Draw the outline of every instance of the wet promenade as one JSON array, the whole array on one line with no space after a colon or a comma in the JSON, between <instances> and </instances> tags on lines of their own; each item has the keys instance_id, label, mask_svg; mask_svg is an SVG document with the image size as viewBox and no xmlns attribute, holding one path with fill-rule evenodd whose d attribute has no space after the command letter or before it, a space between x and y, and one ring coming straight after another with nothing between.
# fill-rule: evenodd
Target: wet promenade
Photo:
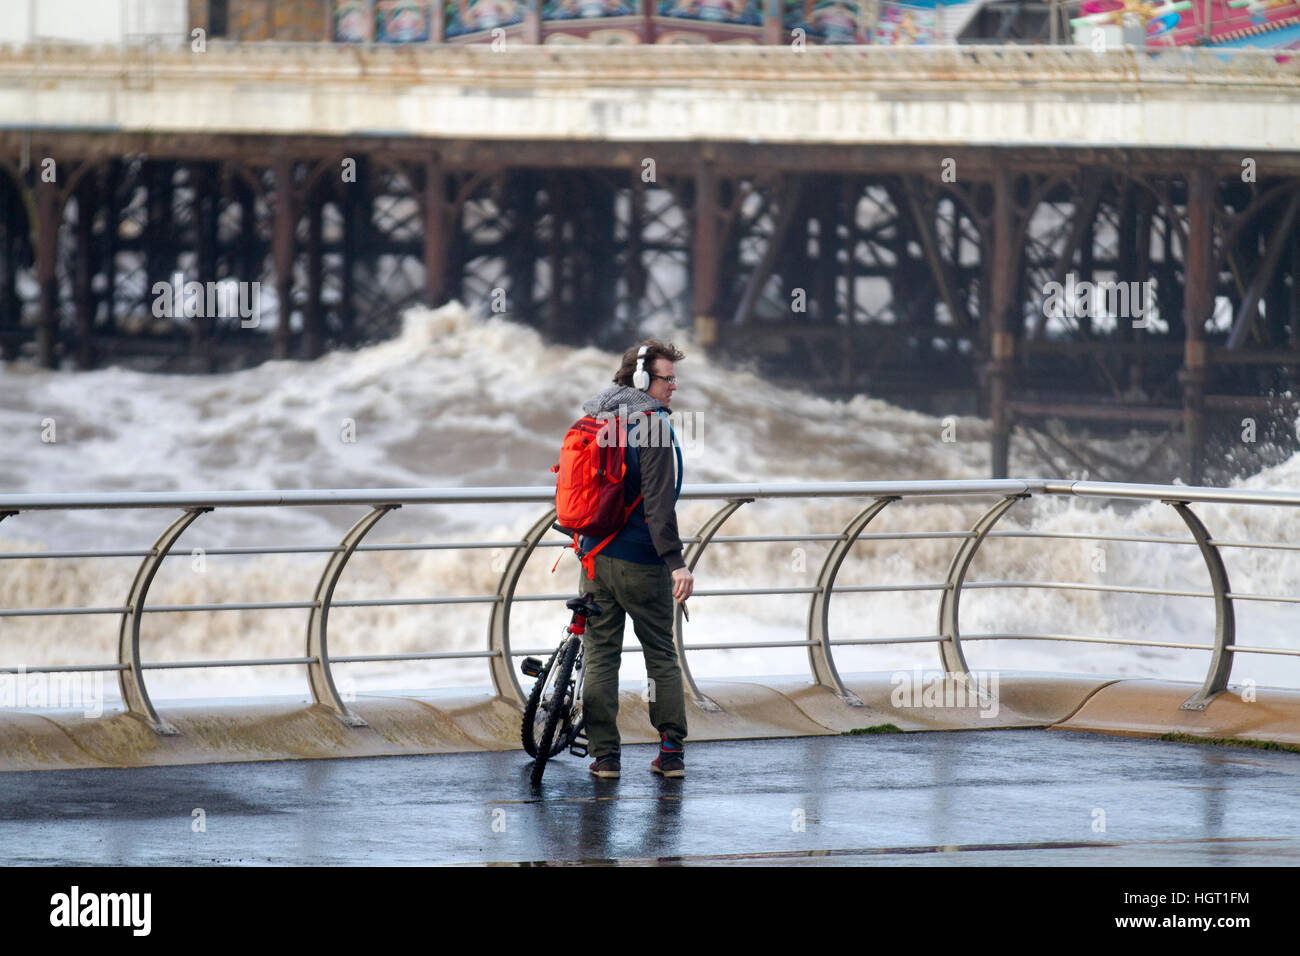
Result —
<instances>
[{"instance_id":1,"label":"wet promenade","mask_svg":"<svg viewBox=\"0 0 1300 956\"><path fill-rule=\"evenodd\" d=\"M625 746L622 779L602 782L586 773L587 761L566 755L549 764L540 789L529 786L529 760L521 751L124 769L0 773L0 815L4 864L176 865L345 865L599 863L649 864L1247 866L1300 864L1300 754L1062 731L1000 730L703 742L688 746L687 778L668 782L649 772L653 746Z\"/></svg>"}]
</instances>

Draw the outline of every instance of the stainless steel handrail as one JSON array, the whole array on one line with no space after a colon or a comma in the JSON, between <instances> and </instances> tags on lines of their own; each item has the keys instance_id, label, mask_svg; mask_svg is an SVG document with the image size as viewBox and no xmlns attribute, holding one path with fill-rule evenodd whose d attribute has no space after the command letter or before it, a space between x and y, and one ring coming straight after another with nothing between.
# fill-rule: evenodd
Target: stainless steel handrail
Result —
<instances>
[{"instance_id":1,"label":"stainless steel handrail","mask_svg":"<svg viewBox=\"0 0 1300 956\"><path fill-rule=\"evenodd\" d=\"M736 648L806 647L814 678L850 704L860 703L838 678L832 647L936 642L945 670L966 673L963 640L1043 640L1211 651L1211 662L1203 687L1183 707L1200 710L1226 689L1235 653L1300 656L1300 650L1245 646L1235 642L1234 600L1300 603L1300 597L1233 592L1218 549L1300 550L1300 544L1215 540L1189 507L1192 503L1300 507L1300 493L1041 479L947 481L700 484L682 488L681 499L729 501L690 539L692 564L711 543L834 542L815 586L699 589L696 597L811 595L809 622L804 640L686 644L681 620L675 626L683 666L688 651ZM361 489L188 493L173 492L42 495L0 495L0 521L34 511L157 508L179 513L151 549L0 553L4 560L132 557L142 559L129 598L121 607L0 608L0 618L112 613L123 618L118 663L17 667L0 665L0 673L55 673L71 671L118 671L127 710L162 734L172 730L154 711L143 680L148 670L244 666L305 666L314 698L351 726L362 724L333 686L332 663L487 658L497 693L522 705L524 693L510 667L514 658L544 651L510 648L509 607L516 602L561 602L570 593L520 594L514 590L530 555L535 549L565 547L564 541L541 541L554 515L545 513L521 540L361 544L361 538L384 513L401 506L553 502L553 490L544 486L441 489ZM369 508L339 545L202 548L204 555L330 554L314 600L147 606L147 586L165 558L188 555L176 542L199 515L216 509L358 505ZM963 589L1036 588L1207 598L1216 601L1216 631L1211 644L1132 640L1094 635L1034 634L959 634L957 609ZM1200 591L1049 581L965 581L965 574L979 546L989 538L1030 538L1197 545L1206 561L1212 590ZM222 610L308 610L311 618L306 656L240 660L145 662L139 656L139 625L143 614ZM508 548L512 553L495 594L333 601L333 590L352 552ZM487 650L332 656L325 651L329 609L339 607L420 606L490 603L492 612ZM1194 534L1187 538L991 529L1016 500L1035 495L1163 502L1173 507ZM940 590L939 633L881 638L830 638L827 607L833 593ZM958 540L947 581L882 585L835 585L835 572L857 541L912 540ZM714 534L739 504L751 499L842 497L871 501L841 533L727 536ZM889 502L904 498L961 499L998 498L972 530L868 533L863 529ZM713 703L696 690L697 701Z\"/></svg>"}]
</instances>

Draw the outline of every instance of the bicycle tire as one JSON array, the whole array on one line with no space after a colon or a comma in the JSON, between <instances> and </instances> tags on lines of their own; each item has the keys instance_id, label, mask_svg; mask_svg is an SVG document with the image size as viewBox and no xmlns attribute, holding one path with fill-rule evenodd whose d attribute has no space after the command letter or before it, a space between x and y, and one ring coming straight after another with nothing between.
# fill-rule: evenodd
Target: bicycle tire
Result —
<instances>
[{"instance_id":1,"label":"bicycle tire","mask_svg":"<svg viewBox=\"0 0 1300 956\"><path fill-rule=\"evenodd\" d=\"M537 741L537 754L534 759L531 780L534 785L540 784L546 763L552 754L556 734L562 723L568 724L570 708L564 706L564 700L568 693L568 683L581 641L576 635L571 635L563 647L558 651L560 655L555 664L556 672L555 688L556 692L552 698L552 705L541 739Z\"/></svg>"},{"instance_id":2,"label":"bicycle tire","mask_svg":"<svg viewBox=\"0 0 1300 956\"><path fill-rule=\"evenodd\" d=\"M546 684L549 674L559 655L562 644L552 654L541 672L536 679L532 691L525 707L521 727L521 742L525 750L530 757L536 757L537 751L536 740L534 734L536 712L539 705L542 692Z\"/></svg>"}]
</instances>

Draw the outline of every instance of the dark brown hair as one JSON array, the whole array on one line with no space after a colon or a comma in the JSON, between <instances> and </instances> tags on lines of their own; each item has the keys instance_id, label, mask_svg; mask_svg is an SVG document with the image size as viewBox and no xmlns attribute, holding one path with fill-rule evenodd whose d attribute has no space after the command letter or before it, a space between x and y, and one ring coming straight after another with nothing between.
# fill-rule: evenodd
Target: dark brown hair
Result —
<instances>
[{"instance_id":1,"label":"dark brown hair","mask_svg":"<svg viewBox=\"0 0 1300 956\"><path fill-rule=\"evenodd\" d=\"M629 387L633 385L633 374L636 370L638 353L642 346L647 347L643 368L648 372L653 373L655 359L663 358L675 363L683 359L685 355L670 343L666 345L658 340L650 339L642 342L625 352L620 366L613 380L615 384Z\"/></svg>"}]
</instances>

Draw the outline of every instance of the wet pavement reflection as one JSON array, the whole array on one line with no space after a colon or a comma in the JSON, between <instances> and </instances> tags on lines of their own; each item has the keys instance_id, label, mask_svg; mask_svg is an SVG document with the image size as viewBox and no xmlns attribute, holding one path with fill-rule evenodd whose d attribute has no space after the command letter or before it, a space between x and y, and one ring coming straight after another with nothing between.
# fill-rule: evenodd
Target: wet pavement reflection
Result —
<instances>
[{"instance_id":1,"label":"wet pavement reflection","mask_svg":"<svg viewBox=\"0 0 1300 956\"><path fill-rule=\"evenodd\" d=\"M588 761L567 755L552 761L539 788L529 785L530 762L523 752L0 774L0 847L6 864L191 865L507 864L532 865L586 863L744 865L1229 865L1300 864L1300 754L1052 731L1014 730L688 743L686 779L666 781L649 771L654 747L625 747L622 778L606 782L587 774Z\"/></svg>"}]
</instances>

